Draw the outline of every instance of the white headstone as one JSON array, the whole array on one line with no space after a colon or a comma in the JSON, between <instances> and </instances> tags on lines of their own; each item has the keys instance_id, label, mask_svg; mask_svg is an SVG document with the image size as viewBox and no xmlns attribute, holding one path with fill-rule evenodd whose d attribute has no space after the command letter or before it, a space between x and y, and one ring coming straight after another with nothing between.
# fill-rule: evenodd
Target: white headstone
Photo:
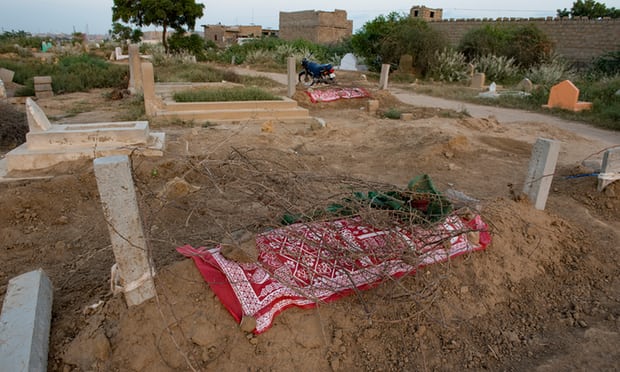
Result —
<instances>
[{"instance_id":1,"label":"white headstone","mask_svg":"<svg viewBox=\"0 0 620 372\"><path fill-rule=\"evenodd\" d=\"M497 87L495 82L492 82L489 87L489 92L494 93L496 92L496 87Z\"/></svg>"},{"instance_id":2,"label":"white headstone","mask_svg":"<svg viewBox=\"0 0 620 372\"><path fill-rule=\"evenodd\" d=\"M40 132L49 130L52 126L49 120L45 114L42 110L31 98L27 98L25 106L26 106L27 118L30 132Z\"/></svg>"},{"instance_id":3,"label":"white headstone","mask_svg":"<svg viewBox=\"0 0 620 372\"><path fill-rule=\"evenodd\" d=\"M354 54L350 53L347 53L342 59L340 65L340 70L355 71L357 70L357 59Z\"/></svg>"}]
</instances>

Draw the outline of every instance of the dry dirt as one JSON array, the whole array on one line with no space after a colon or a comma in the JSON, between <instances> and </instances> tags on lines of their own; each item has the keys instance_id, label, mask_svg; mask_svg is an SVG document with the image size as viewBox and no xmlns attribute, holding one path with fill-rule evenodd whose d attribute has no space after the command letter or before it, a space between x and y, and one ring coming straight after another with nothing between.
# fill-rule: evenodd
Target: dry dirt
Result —
<instances>
[{"instance_id":1,"label":"dry dirt","mask_svg":"<svg viewBox=\"0 0 620 372\"><path fill-rule=\"evenodd\" d=\"M414 120L390 120L366 113L364 99L312 105L300 90L295 98L328 123L326 127L276 122L186 127L152 123L168 135L168 149L164 158L133 158L136 185L157 274L157 298L137 307L127 309L122 296L111 296L109 282L113 256L90 161L65 164L45 172L51 179L0 183L0 294L4 295L9 278L41 266L53 280L54 300L48 369L55 371L158 371L207 370L227 371L462 370L554 371L559 370L616 370L620 362L620 182L598 194L595 177L569 178L564 176L591 172L580 161L600 159L604 145L538 121L506 126L496 120L461 117L456 112L402 105L387 93L372 91L382 110L395 107L414 114ZM179 245L211 246L226 239L229 232L242 229L258 232L277 224L282 213L319 208L342 193L342 184L363 185L391 184L403 189L411 177L423 173L430 174L439 190L456 189L481 201L483 218L490 224L494 240L487 250L423 269L416 274L311 310L288 309L277 317L271 330L257 336L243 332L219 302L190 261L174 251ZM537 137L555 138L564 142L546 211L537 211L518 195L523 185L532 145ZM39 105L52 117L67 123L117 120L129 106L127 100L107 101L104 90L39 100ZM199 188L165 187L176 176Z\"/></svg>"}]
</instances>

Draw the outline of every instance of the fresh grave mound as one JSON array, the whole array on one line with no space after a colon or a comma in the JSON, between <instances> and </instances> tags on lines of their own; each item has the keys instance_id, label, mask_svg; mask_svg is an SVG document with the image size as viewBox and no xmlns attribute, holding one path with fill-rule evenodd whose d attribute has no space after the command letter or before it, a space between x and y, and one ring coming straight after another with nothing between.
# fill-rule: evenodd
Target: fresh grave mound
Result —
<instances>
[{"instance_id":1,"label":"fresh grave mound","mask_svg":"<svg viewBox=\"0 0 620 372\"><path fill-rule=\"evenodd\" d=\"M276 315L290 307L313 308L320 302L330 302L357 291L371 288L388 279L415 273L417 268L444 261L456 256L486 248L491 239L487 226L478 215L459 216L453 212L431 225L408 224L398 218L394 219L392 226L376 226L356 216L329 221L303 222L265 232L257 235L255 241L258 258L257 262L242 263L227 259L221 252L222 245L212 249L194 248L188 245L177 248L180 253L193 259L202 276L238 323L247 318L253 318L256 323L254 333L259 334L269 329ZM380 206L402 211L405 205L394 195L384 195L369 193L372 197L371 203L380 202ZM424 205L423 209L429 210L430 201Z\"/></svg>"}]
</instances>

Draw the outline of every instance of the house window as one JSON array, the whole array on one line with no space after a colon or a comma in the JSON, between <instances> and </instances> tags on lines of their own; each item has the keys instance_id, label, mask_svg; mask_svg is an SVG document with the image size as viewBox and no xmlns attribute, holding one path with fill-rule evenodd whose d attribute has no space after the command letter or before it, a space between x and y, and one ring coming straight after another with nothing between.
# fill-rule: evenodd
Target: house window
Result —
<instances>
[{"instance_id":1,"label":"house window","mask_svg":"<svg viewBox=\"0 0 620 372\"><path fill-rule=\"evenodd\" d=\"M414 12L414 17L418 17L419 16L419 12L420 11L416 10Z\"/></svg>"},{"instance_id":2,"label":"house window","mask_svg":"<svg viewBox=\"0 0 620 372\"><path fill-rule=\"evenodd\" d=\"M430 18L434 18L435 17L435 13L436 12L432 11L430 13Z\"/></svg>"},{"instance_id":3,"label":"house window","mask_svg":"<svg viewBox=\"0 0 620 372\"><path fill-rule=\"evenodd\" d=\"M214 34L214 40L217 41L218 39L217 33L215 36Z\"/></svg>"}]
</instances>

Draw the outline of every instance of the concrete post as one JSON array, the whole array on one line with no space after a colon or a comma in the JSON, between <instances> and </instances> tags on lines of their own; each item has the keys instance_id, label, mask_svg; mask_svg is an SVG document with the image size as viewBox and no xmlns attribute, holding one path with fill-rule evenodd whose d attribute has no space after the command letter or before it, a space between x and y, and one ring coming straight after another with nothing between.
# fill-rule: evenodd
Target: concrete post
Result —
<instances>
[{"instance_id":1,"label":"concrete post","mask_svg":"<svg viewBox=\"0 0 620 372\"><path fill-rule=\"evenodd\" d=\"M128 46L129 64L130 76L128 88L131 94L135 94L139 93L142 89L142 76L141 61L139 51L139 46L136 44L131 44Z\"/></svg>"},{"instance_id":2,"label":"concrete post","mask_svg":"<svg viewBox=\"0 0 620 372\"><path fill-rule=\"evenodd\" d=\"M538 138L532 149L532 153L529 165L527 178L526 178L523 191L529 198L537 210L544 210L555 170L560 148L560 142L542 138Z\"/></svg>"},{"instance_id":3,"label":"concrete post","mask_svg":"<svg viewBox=\"0 0 620 372\"><path fill-rule=\"evenodd\" d=\"M13 278L9 281L0 317L0 369L4 371L36 371L45 372L47 368L53 292L51 282L45 273L40 269Z\"/></svg>"},{"instance_id":4,"label":"concrete post","mask_svg":"<svg viewBox=\"0 0 620 372\"><path fill-rule=\"evenodd\" d=\"M154 270L148 258L146 241L140 216L132 176L130 162L128 156L121 155L99 158L94 160L94 169L106 221L108 225L113 250L117 264L123 289L128 306L138 305L156 295L153 277Z\"/></svg>"},{"instance_id":5,"label":"concrete post","mask_svg":"<svg viewBox=\"0 0 620 372\"><path fill-rule=\"evenodd\" d=\"M390 66L389 64L383 64L381 69L381 73L379 86L379 90L388 89L388 80L389 76Z\"/></svg>"},{"instance_id":6,"label":"concrete post","mask_svg":"<svg viewBox=\"0 0 620 372\"><path fill-rule=\"evenodd\" d=\"M608 185L616 181L620 180L620 147L616 147L606 151L604 154L601 171L598 177L598 182L597 189L599 192L604 190Z\"/></svg>"},{"instance_id":7,"label":"concrete post","mask_svg":"<svg viewBox=\"0 0 620 372\"><path fill-rule=\"evenodd\" d=\"M156 113L157 107L155 91L155 87L153 65L149 62L141 62L142 78L142 84L145 107L145 111L147 116L152 116Z\"/></svg>"},{"instance_id":8,"label":"concrete post","mask_svg":"<svg viewBox=\"0 0 620 372\"><path fill-rule=\"evenodd\" d=\"M296 90L297 81L296 64L296 59L293 57L288 57L287 60L288 82L288 91L287 95L290 99L295 94Z\"/></svg>"}]
</instances>

